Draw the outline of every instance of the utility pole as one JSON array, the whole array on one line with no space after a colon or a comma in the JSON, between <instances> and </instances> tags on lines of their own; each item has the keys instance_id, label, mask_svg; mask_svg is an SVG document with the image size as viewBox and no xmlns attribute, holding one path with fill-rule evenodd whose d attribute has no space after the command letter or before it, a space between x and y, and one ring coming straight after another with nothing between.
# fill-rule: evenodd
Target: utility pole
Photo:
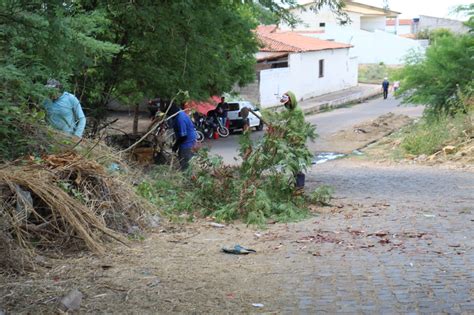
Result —
<instances>
[{"instance_id":1,"label":"utility pole","mask_svg":"<svg viewBox=\"0 0 474 315\"><path fill-rule=\"evenodd\" d=\"M383 9L388 11L390 9L389 6L389 0L383 0Z\"/></svg>"}]
</instances>

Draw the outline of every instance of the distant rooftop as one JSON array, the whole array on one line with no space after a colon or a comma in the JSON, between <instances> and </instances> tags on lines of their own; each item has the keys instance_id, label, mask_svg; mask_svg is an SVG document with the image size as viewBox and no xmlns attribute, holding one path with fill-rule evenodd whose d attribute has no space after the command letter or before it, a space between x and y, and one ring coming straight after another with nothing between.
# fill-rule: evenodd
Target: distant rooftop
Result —
<instances>
[{"instance_id":1,"label":"distant rooftop","mask_svg":"<svg viewBox=\"0 0 474 315\"><path fill-rule=\"evenodd\" d=\"M390 10L386 10L383 8L369 5L350 0L346 0L346 4L343 10L345 11L357 13L367 16L396 16L402 14L399 12ZM306 3L302 6L309 6L316 3L314 1L309 1Z\"/></svg>"},{"instance_id":2,"label":"distant rooftop","mask_svg":"<svg viewBox=\"0 0 474 315\"><path fill-rule=\"evenodd\" d=\"M352 45L331 41L323 40L302 35L300 32L280 32L276 27L271 31L269 26L258 27L256 31L258 38L263 46L259 51L266 52L302 52L319 51L333 49L341 49L354 47Z\"/></svg>"},{"instance_id":3,"label":"distant rooftop","mask_svg":"<svg viewBox=\"0 0 474 315\"><path fill-rule=\"evenodd\" d=\"M411 19L399 19L399 25L411 25L413 24L413 20ZM394 26L396 21L394 19L390 19L386 21L386 25L389 26Z\"/></svg>"}]
</instances>

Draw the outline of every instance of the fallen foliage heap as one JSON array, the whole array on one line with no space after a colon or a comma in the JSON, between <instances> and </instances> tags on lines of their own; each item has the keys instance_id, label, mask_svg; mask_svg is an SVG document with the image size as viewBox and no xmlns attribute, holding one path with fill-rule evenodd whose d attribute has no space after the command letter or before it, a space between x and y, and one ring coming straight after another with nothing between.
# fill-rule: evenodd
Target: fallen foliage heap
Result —
<instances>
[{"instance_id":1,"label":"fallen foliage heap","mask_svg":"<svg viewBox=\"0 0 474 315\"><path fill-rule=\"evenodd\" d=\"M308 205L313 204L326 204L330 198L331 190L327 187L319 187L312 193L306 195L295 190L295 175L311 165L313 155L305 144L316 137L315 128L304 120L303 116L287 110L279 113L263 112L267 128L263 137L258 141L252 141L249 132L244 132L240 139L240 155L243 161L240 166L227 166L221 157L209 155L206 150L200 150L192 160L190 169L184 174L177 174L171 168L162 166L149 170L150 180L144 180L138 186L138 192L143 196L159 207L165 209L165 213L178 219L186 218L190 220L204 216L217 221L230 221L240 219L249 224L264 225L270 221L292 221L302 219L308 215Z\"/></svg>"},{"instance_id":2,"label":"fallen foliage heap","mask_svg":"<svg viewBox=\"0 0 474 315\"><path fill-rule=\"evenodd\" d=\"M102 165L73 152L54 155L46 155L39 159L33 157L0 167L0 244L0 266L18 271L31 265L31 259L37 250L63 251L86 248L98 253L104 252L107 241L114 240L125 243L126 239L120 232L125 232L132 227L145 227L151 209L149 204L136 195L130 184L120 178L117 174L113 174Z\"/></svg>"}]
</instances>

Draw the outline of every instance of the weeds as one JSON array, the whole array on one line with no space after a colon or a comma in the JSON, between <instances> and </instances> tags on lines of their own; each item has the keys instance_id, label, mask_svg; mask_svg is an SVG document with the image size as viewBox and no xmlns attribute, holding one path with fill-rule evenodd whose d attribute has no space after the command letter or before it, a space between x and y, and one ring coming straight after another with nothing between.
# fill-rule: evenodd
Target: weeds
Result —
<instances>
[{"instance_id":1,"label":"weeds","mask_svg":"<svg viewBox=\"0 0 474 315\"><path fill-rule=\"evenodd\" d=\"M441 150L444 146L460 138L468 137L472 135L472 114L459 113L452 117L446 115L435 117L431 117L427 116L422 118L419 123L412 126L405 137L403 138L400 146L405 153L416 155L424 154L429 155Z\"/></svg>"},{"instance_id":2,"label":"weeds","mask_svg":"<svg viewBox=\"0 0 474 315\"><path fill-rule=\"evenodd\" d=\"M327 185L323 185L319 187L310 195L310 199L313 203L318 204L325 206L329 205L329 201L331 200L333 192L334 192L333 188Z\"/></svg>"},{"instance_id":3,"label":"weeds","mask_svg":"<svg viewBox=\"0 0 474 315\"><path fill-rule=\"evenodd\" d=\"M383 63L378 64L368 64L359 66L359 77L358 81L362 83L377 84L381 84L385 76L389 78L392 77L396 69L388 66Z\"/></svg>"}]
</instances>

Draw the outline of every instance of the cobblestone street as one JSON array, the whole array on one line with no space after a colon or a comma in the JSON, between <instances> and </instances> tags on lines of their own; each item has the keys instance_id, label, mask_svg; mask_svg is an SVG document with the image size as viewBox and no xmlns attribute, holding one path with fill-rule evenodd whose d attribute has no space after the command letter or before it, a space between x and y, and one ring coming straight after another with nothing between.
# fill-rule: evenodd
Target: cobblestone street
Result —
<instances>
[{"instance_id":1,"label":"cobblestone street","mask_svg":"<svg viewBox=\"0 0 474 315\"><path fill-rule=\"evenodd\" d=\"M473 201L474 173L417 166L381 166L359 161L340 160L316 166L307 177L309 187L322 184L332 185L336 192L331 207L315 209L315 216L301 222L270 225L263 230L236 224L217 229L204 222L166 227L130 248L119 247L104 257L89 255L55 263L47 269L26 278L13 278L0 285L0 304L11 313L27 313L31 311L49 313L55 310L55 298L71 288L79 288L85 295L82 308L84 313L197 313L208 314L263 313L312 314L327 313L368 314L433 313L474 314L474 270L473 233L474 216ZM256 249L258 253L245 256L226 255L220 251L222 247L238 244ZM34 303L28 296L34 296Z\"/></svg>"}]
</instances>

